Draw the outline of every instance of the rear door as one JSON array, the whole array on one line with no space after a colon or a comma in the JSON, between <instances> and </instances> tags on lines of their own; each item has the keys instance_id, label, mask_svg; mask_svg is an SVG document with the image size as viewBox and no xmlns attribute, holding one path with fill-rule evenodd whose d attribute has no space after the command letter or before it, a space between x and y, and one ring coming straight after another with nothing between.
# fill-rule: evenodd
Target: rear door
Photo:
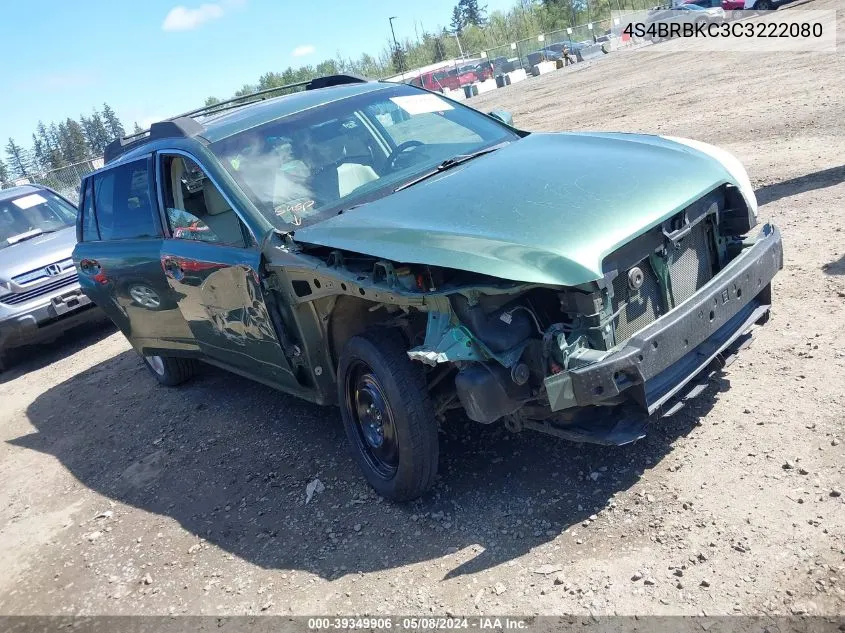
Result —
<instances>
[{"instance_id":1,"label":"rear door","mask_svg":"<svg viewBox=\"0 0 845 633\"><path fill-rule=\"evenodd\" d=\"M283 352L265 302L260 275L261 254L255 239L241 220L231 203L193 157L175 150L158 154L157 163L167 236L161 250L161 266L173 291L178 297L179 308L205 357L246 375L282 386L296 384L289 364Z\"/></svg>"},{"instance_id":2,"label":"rear door","mask_svg":"<svg viewBox=\"0 0 845 633\"><path fill-rule=\"evenodd\" d=\"M160 251L163 240L163 230L154 195L154 163L151 155L103 170L85 180L78 223L78 242L74 254L82 289L94 302L103 309L139 351L152 353L175 349L196 351L197 345L178 308L176 297L166 280L160 264Z\"/></svg>"}]
</instances>

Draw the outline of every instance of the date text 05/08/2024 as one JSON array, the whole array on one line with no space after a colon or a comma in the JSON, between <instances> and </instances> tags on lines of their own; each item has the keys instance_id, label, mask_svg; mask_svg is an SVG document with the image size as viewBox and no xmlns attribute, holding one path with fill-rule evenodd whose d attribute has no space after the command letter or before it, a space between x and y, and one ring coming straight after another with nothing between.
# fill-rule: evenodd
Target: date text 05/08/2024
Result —
<instances>
[{"instance_id":1,"label":"date text 05/08/2024","mask_svg":"<svg viewBox=\"0 0 845 633\"><path fill-rule=\"evenodd\" d=\"M456 617L327 617L320 618L308 618L307 627L310 631L331 630L388 630L392 629L405 630L435 631L450 630L491 630L495 631L514 630L524 630L528 628L528 622L524 619L509 617L476 617L472 618Z\"/></svg>"}]
</instances>

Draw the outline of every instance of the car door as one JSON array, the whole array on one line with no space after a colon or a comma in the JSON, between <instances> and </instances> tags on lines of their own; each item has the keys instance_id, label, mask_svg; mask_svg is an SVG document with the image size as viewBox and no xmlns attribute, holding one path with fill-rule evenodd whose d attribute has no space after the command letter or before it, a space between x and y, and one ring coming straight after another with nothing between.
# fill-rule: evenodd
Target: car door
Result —
<instances>
[{"instance_id":1,"label":"car door","mask_svg":"<svg viewBox=\"0 0 845 633\"><path fill-rule=\"evenodd\" d=\"M267 307L261 283L261 253L254 238L241 220L233 205L195 158L183 151L159 152L157 159L163 213L167 234L161 252L161 266L171 287L178 297L179 308L206 359L254 378L281 386L296 384L288 361L284 354Z\"/></svg>"},{"instance_id":2,"label":"car door","mask_svg":"<svg viewBox=\"0 0 845 633\"><path fill-rule=\"evenodd\" d=\"M196 341L178 309L175 295L166 280L159 261L163 232L154 192L152 155L125 162L97 172L85 180L77 231L78 244L73 252L83 292L108 315L140 352L155 353L170 350L197 351Z\"/></svg>"}]
</instances>

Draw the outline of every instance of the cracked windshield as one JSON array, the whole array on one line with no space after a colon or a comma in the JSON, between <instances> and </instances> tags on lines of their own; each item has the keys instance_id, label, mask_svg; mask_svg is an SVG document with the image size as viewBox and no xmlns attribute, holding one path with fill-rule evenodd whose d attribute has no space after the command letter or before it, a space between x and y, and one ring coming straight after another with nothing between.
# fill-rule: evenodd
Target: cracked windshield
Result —
<instances>
[{"instance_id":1,"label":"cracked windshield","mask_svg":"<svg viewBox=\"0 0 845 633\"><path fill-rule=\"evenodd\" d=\"M519 138L513 131L471 109L434 94L426 94L412 89L387 86L364 95L356 95L315 111L307 111L235 135L213 144L211 148L227 169L242 185L270 221L280 228L290 229L302 225L306 226L356 204L390 194L397 186L451 158Z\"/></svg>"}]
</instances>

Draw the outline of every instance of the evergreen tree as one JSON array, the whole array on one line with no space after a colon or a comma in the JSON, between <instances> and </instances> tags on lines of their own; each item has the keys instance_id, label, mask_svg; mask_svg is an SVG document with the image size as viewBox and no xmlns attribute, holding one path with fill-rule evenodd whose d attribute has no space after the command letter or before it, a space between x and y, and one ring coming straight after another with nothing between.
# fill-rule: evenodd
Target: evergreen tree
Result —
<instances>
[{"instance_id":1,"label":"evergreen tree","mask_svg":"<svg viewBox=\"0 0 845 633\"><path fill-rule=\"evenodd\" d=\"M486 13L486 6L482 7L479 7L478 0L459 0L458 5L463 21L464 26L468 25L483 26L486 22L486 18L484 14Z\"/></svg>"},{"instance_id":2,"label":"evergreen tree","mask_svg":"<svg viewBox=\"0 0 845 633\"><path fill-rule=\"evenodd\" d=\"M87 143L84 131L81 125L75 120L69 118L64 122L67 136L67 151L64 158L73 163L88 159L92 152Z\"/></svg>"},{"instance_id":3,"label":"evergreen tree","mask_svg":"<svg viewBox=\"0 0 845 633\"><path fill-rule=\"evenodd\" d=\"M60 162L64 160L64 156L61 156L62 150L62 135L60 129L55 123L51 123L48 129L48 131L51 147L58 151L60 155ZM55 168L62 165L54 165Z\"/></svg>"},{"instance_id":4,"label":"evergreen tree","mask_svg":"<svg viewBox=\"0 0 845 633\"><path fill-rule=\"evenodd\" d=\"M45 152L47 152L54 147L51 142L50 136L46 127L43 121L39 121L37 125L36 132L43 148Z\"/></svg>"},{"instance_id":5,"label":"evergreen tree","mask_svg":"<svg viewBox=\"0 0 845 633\"><path fill-rule=\"evenodd\" d=\"M49 152L45 150L44 145L38 135L34 133L32 136L32 143L34 158L38 168L45 171L50 169L51 167L49 160Z\"/></svg>"},{"instance_id":6,"label":"evergreen tree","mask_svg":"<svg viewBox=\"0 0 845 633\"><path fill-rule=\"evenodd\" d=\"M5 163L0 159L0 185L7 182L9 179L9 172L7 167Z\"/></svg>"},{"instance_id":7,"label":"evergreen tree","mask_svg":"<svg viewBox=\"0 0 845 633\"><path fill-rule=\"evenodd\" d=\"M44 158L43 165L43 169L55 169L63 165L61 154L58 147L55 143L52 136L43 122L39 121L37 127L37 137L39 141Z\"/></svg>"},{"instance_id":8,"label":"evergreen tree","mask_svg":"<svg viewBox=\"0 0 845 633\"><path fill-rule=\"evenodd\" d=\"M93 149L96 147L96 140L91 119L87 118L83 115L80 115L79 123L82 129L84 136L87 145Z\"/></svg>"},{"instance_id":9,"label":"evergreen tree","mask_svg":"<svg viewBox=\"0 0 845 633\"><path fill-rule=\"evenodd\" d=\"M109 134L109 141L124 137L126 134L123 125L108 104L105 103L102 111L102 117L106 128Z\"/></svg>"},{"instance_id":10,"label":"evergreen tree","mask_svg":"<svg viewBox=\"0 0 845 633\"><path fill-rule=\"evenodd\" d=\"M391 61L394 71L399 72L403 72L407 69L405 61L405 55L404 51L400 46L396 46L393 50L391 56Z\"/></svg>"},{"instance_id":11,"label":"evergreen tree","mask_svg":"<svg viewBox=\"0 0 845 633\"><path fill-rule=\"evenodd\" d=\"M16 144L13 138L10 137L5 148L6 154L10 164L12 174L17 177L28 177L30 170L30 164L24 148Z\"/></svg>"},{"instance_id":12,"label":"evergreen tree","mask_svg":"<svg viewBox=\"0 0 845 633\"><path fill-rule=\"evenodd\" d=\"M89 141L92 150L97 154L102 154L110 141L109 133L100 114L95 109L91 118L92 136L93 134L93 142Z\"/></svg>"},{"instance_id":13,"label":"evergreen tree","mask_svg":"<svg viewBox=\"0 0 845 633\"><path fill-rule=\"evenodd\" d=\"M204 105L207 106L212 106L218 104L221 100L213 96L209 96L211 97L206 98Z\"/></svg>"},{"instance_id":14,"label":"evergreen tree","mask_svg":"<svg viewBox=\"0 0 845 633\"><path fill-rule=\"evenodd\" d=\"M143 133L144 130L141 128L137 122L134 123L133 133L135 134L139 134Z\"/></svg>"},{"instance_id":15,"label":"evergreen tree","mask_svg":"<svg viewBox=\"0 0 845 633\"><path fill-rule=\"evenodd\" d=\"M75 153L70 141L66 123L62 122L56 126L56 130L58 142L58 147L61 154L63 165L74 162ZM51 129L52 129L55 124L51 124Z\"/></svg>"},{"instance_id":16,"label":"evergreen tree","mask_svg":"<svg viewBox=\"0 0 845 633\"><path fill-rule=\"evenodd\" d=\"M451 21L450 26L452 32L460 34L462 32L464 25L464 18L460 3L453 8Z\"/></svg>"},{"instance_id":17,"label":"evergreen tree","mask_svg":"<svg viewBox=\"0 0 845 633\"><path fill-rule=\"evenodd\" d=\"M445 45L441 36L435 36L433 42L433 54L432 63L436 63L445 60L447 57L447 53Z\"/></svg>"}]
</instances>

